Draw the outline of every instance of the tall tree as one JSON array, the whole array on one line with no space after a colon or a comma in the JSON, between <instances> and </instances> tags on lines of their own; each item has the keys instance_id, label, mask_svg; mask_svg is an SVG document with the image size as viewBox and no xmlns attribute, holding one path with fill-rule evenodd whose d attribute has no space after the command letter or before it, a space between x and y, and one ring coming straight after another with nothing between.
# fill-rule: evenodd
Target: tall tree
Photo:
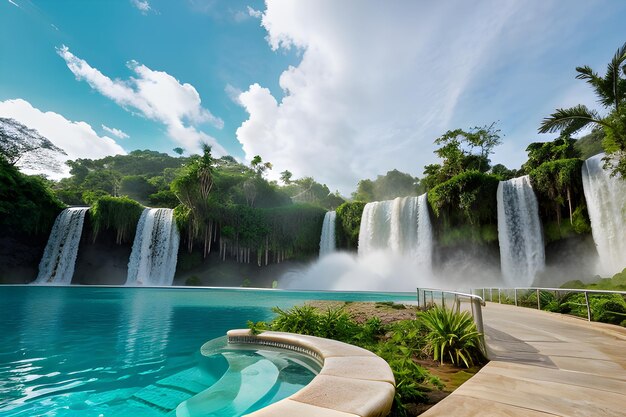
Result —
<instances>
[{"instance_id":1,"label":"tall tree","mask_svg":"<svg viewBox=\"0 0 626 417\"><path fill-rule=\"evenodd\" d=\"M599 102L607 113L603 116L600 112L589 108L582 104L566 109L560 108L548 117L544 118L539 128L540 133L560 132L564 136L573 135L588 126L605 131L603 146L607 155L604 160L612 169L614 175L620 173L626 180L626 107L623 103L626 99L626 42L617 51L607 66L605 75L601 76L588 66L576 67L577 78L586 81L592 88Z\"/></svg>"}]
</instances>

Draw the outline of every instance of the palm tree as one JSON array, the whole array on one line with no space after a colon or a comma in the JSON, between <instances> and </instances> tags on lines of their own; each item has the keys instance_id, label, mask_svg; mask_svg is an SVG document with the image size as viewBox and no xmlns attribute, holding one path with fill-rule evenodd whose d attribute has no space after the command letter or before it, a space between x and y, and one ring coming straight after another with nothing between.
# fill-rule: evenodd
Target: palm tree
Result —
<instances>
[{"instance_id":1,"label":"palm tree","mask_svg":"<svg viewBox=\"0 0 626 417\"><path fill-rule=\"evenodd\" d=\"M608 113L605 117L598 112L583 105L579 105L566 109L560 109L543 120L539 129L539 133L549 133L560 132L562 136L568 136L576 133L588 126L598 129L603 129L605 133L603 146L608 156L604 159L610 163L614 160L613 169L613 174L621 173L626 180L626 42L617 51L607 67L606 74L602 77L592 70L589 66L577 67L577 78L586 81L594 90L599 102Z\"/></svg>"}]
</instances>

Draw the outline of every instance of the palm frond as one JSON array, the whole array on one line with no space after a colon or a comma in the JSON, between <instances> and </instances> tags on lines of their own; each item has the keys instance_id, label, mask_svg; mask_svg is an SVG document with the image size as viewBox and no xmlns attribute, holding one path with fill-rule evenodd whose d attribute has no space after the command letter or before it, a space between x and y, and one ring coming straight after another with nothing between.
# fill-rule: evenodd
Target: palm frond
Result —
<instances>
[{"instance_id":1,"label":"palm frond","mask_svg":"<svg viewBox=\"0 0 626 417\"><path fill-rule=\"evenodd\" d=\"M576 78L586 81L593 89L597 97L599 103L606 107L614 105L615 98L614 91L611 80L608 74L604 78L599 76L593 69L588 66L584 66L582 67L577 67L576 70L578 73Z\"/></svg>"},{"instance_id":2,"label":"palm frond","mask_svg":"<svg viewBox=\"0 0 626 417\"><path fill-rule=\"evenodd\" d=\"M538 128L539 133L550 133L561 132L569 134L573 134L580 130L584 127L591 123L603 125L605 123L597 112L589 109L584 104L566 109L558 109L548 117L543 119L539 129Z\"/></svg>"},{"instance_id":3,"label":"palm frond","mask_svg":"<svg viewBox=\"0 0 626 417\"><path fill-rule=\"evenodd\" d=\"M621 83L620 70L626 61L626 43L624 43L616 52L613 58L607 67L607 72L605 78L604 78L607 85L611 90L612 100L611 104L615 104L615 109L619 108L620 103L626 93L623 89L623 83Z\"/></svg>"}]
</instances>

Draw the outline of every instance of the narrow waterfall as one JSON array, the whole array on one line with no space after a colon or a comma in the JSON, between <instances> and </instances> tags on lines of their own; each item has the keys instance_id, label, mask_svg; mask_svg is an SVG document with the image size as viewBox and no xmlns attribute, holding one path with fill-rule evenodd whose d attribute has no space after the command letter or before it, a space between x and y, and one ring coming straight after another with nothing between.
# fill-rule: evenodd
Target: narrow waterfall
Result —
<instances>
[{"instance_id":1,"label":"narrow waterfall","mask_svg":"<svg viewBox=\"0 0 626 417\"><path fill-rule=\"evenodd\" d=\"M424 268L430 271L432 264L432 228L428 211L427 195L424 194L418 197L404 197L393 200L369 203L365 206L362 217L360 229L358 252L361 257L377 250L389 250L394 253L407 256L415 260Z\"/></svg>"},{"instance_id":2,"label":"narrow waterfall","mask_svg":"<svg viewBox=\"0 0 626 417\"><path fill-rule=\"evenodd\" d=\"M145 208L138 223L129 263L126 285L136 285L167 286L172 284L176 267L179 242L179 233L173 217L173 210L162 208L155 209Z\"/></svg>"},{"instance_id":3,"label":"narrow waterfall","mask_svg":"<svg viewBox=\"0 0 626 417\"><path fill-rule=\"evenodd\" d=\"M499 183L497 191L498 235L500 248L501 268L503 277L507 285L523 287L531 286L537 273L543 270L545 265L545 257L541 223L539 217L537 201L528 176L524 176Z\"/></svg>"},{"instance_id":4,"label":"narrow waterfall","mask_svg":"<svg viewBox=\"0 0 626 417\"><path fill-rule=\"evenodd\" d=\"M336 248L335 233L335 229L336 211L328 211L325 215L322 228L320 242L320 246L319 257L330 253L335 252Z\"/></svg>"},{"instance_id":5,"label":"narrow waterfall","mask_svg":"<svg viewBox=\"0 0 626 417\"><path fill-rule=\"evenodd\" d=\"M626 181L619 176L611 177L610 172L604 169L602 159L605 154L600 154L586 160L582 168L583 187L592 228L592 235L597 248L600 261L598 272L605 276L610 276L620 271L626 267Z\"/></svg>"},{"instance_id":6,"label":"narrow waterfall","mask_svg":"<svg viewBox=\"0 0 626 417\"><path fill-rule=\"evenodd\" d=\"M55 221L52 229L42 258L39 265L39 271L35 283L40 284L63 284L67 285L71 284L86 212L89 208L67 208L58 215Z\"/></svg>"}]
</instances>

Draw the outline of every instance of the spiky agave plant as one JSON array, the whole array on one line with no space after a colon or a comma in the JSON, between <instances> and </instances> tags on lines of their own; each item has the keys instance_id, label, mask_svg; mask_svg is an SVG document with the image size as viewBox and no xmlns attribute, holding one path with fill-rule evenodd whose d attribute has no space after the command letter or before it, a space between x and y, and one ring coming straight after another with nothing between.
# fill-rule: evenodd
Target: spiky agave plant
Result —
<instances>
[{"instance_id":1,"label":"spiky agave plant","mask_svg":"<svg viewBox=\"0 0 626 417\"><path fill-rule=\"evenodd\" d=\"M461 361L466 367L474 366L474 359L480 359L482 355L481 350L481 335L477 330L472 317L468 312L456 312L452 310L439 307L435 307L419 315L420 318L429 331L426 338L432 350L434 359L439 361L443 364L445 358L449 358L452 363L456 365L461 365Z\"/></svg>"}]
</instances>

